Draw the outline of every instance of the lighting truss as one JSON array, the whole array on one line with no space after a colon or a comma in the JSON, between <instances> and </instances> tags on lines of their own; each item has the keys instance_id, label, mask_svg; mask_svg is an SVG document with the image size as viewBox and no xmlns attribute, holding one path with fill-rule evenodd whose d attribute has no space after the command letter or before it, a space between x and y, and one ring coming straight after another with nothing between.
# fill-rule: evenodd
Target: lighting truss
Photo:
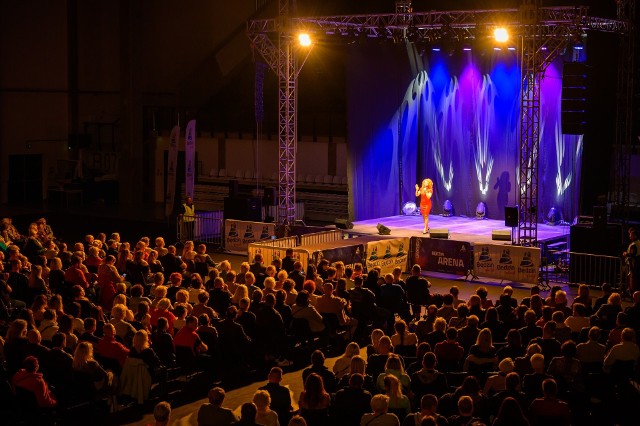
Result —
<instances>
[{"instance_id":1,"label":"lighting truss","mask_svg":"<svg viewBox=\"0 0 640 426\"><path fill-rule=\"evenodd\" d=\"M252 20L248 22L247 32L253 46L264 58L279 79L279 221L293 223L295 208L295 167L297 128L297 78L306 58L297 61L296 48L292 40L295 34L304 31L317 39L328 35L349 38L364 37L400 40L429 39L434 33L460 39L473 39L486 35L488 30L497 26L506 27L512 36L521 40L522 85L520 135L520 191L519 195L520 219L517 242L522 245L537 245L538 158L540 113L540 79L546 68L569 43L573 34L588 30L618 33L628 33L630 29L629 19L611 19L589 16L587 7L539 7L539 0L524 0L521 8L459 11L412 12L410 1L396 1L396 14L340 15L309 17L289 17L289 0L279 0L279 18ZM626 4L635 0L619 0Z\"/></svg>"}]
</instances>

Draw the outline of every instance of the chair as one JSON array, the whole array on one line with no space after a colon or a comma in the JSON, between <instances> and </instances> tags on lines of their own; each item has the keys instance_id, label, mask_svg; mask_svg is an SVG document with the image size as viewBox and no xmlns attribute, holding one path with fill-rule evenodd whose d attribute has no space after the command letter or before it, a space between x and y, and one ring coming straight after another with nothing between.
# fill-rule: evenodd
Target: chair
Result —
<instances>
[{"instance_id":1,"label":"chair","mask_svg":"<svg viewBox=\"0 0 640 426\"><path fill-rule=\"evenodd\" d=\"M136 400L137 400L138 404L142 404L148 399L151 388L152 380L147 366L142 359L127 357L120 376L120 390L122 395L127 395Z\"/></svg>"},{"instance_id":2,"label":"chair","mask_svg":"<svg viewBox=\"0 0 640 426\"><path fill-rule=\"evenodd\" d=\"M337 314L331 313L321 313L326 328L330 338L344 340L347 334L351 327L347 325L341 325L338 318Z\"/></svg>"},{"instance_id":3,"label":"chair","mask_svg":"<svg viewBox=\"0 0 640 426\"><path fill-rule=\"evenodd\" d=\"M293 318L291 324L290 331L294 339L295 343L304 346L314 342L315 341L315 337L310 328L309 324L307 320L303 318Z\"/></svg>"}]
</instances>

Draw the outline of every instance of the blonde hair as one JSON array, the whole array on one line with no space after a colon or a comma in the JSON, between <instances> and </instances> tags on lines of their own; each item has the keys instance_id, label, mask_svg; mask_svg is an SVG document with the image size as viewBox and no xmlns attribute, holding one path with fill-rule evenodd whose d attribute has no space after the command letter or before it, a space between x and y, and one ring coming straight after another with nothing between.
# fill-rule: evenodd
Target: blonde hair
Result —
<instances>
[{"instance_id":1,"label":"blonde hair","mask_svg":"<svg viewBox=\"0 0 640 426\"><path fill-rule=\"evenodd\" d=\"M62 268L62 262L60 258L58 257L54 257L50 262L50 269L53 270L61 270Z\"/></svg>"},{"instance_id":2,"label":"blonde hair","mask_svg":"<svg viewBox=\"0 0 640 426\"><path fill-rule=\"evenodd\" d=\"M374 329L371 334L371 343L374 349L377 351L380 338L384 336L384 331L380 329Z\"/></svg>"},{"instance_id":3,"label":"blonde hair","mask_svg":"<svg viewBox=\"0 0 640 426\"><path fill-rule=\"evenodd\" d=\"M132 346L139 352L141 352L149 347L148 332L143 329L136 331L133 337L132 342Z\"/></svg>"},{"instance_id":4,"label":"blonde hair","mask_svg":"<svg viewBox=\"0 0 640 426\"><path fill-rule=\"evenodd\" d=\"M74 370L79 370L83 368L88 362L94 360L93 355L93 347L91 343L84 341L78 343L75 350L73 360L72 366Z\"/></svg>"},{"instance_id":5,"label":"blonde hair","mask_svg":"<svg viewBox=\"0 0 640 426\"><path fill-rule=\"evenodd\" d=\"M403 395L400 381L397 377L391 374L386 374L384 378L385 394L394 400L402 398Z\"/></svg>"},{"instance_id":6,"label":"blonde hair","mask_svg":"<svg viewBox=\"0 0 640 426\"><path fill-rule=\"evenodd\" d=\"M157 298L161 299L166 297L167 293L167 287L163 285L157 285L153 291L155 298Z\"/></svg>"},{"instance_id":7,"label":"blonde hair","mask_svg":"<svg viewBox=\"0 0 640 426\"><path fill-rule=\"evenodd\" d=\"M126 314L127 307L122 304L115 304L111 310L111 314L112 318L121 319L123 319Z\"/></svg>"},{"instance_id":8,"label":"blonde hair","mask_svg":"<svg viewBox=\"0 0 640 426\"><path fill-rule=\"evenodd\" d=\"M476 344L484 349L489 348L493 346L492 339L492 334L490 329L489 328L485 328L481 330L480 331L477 337Z\"/></svg>"},{"instance_id":9,"label":"blonde hair","mask_svg":"<svg viewBox=\"0 0 640 426\"><path fill-rule=\"evenodd\" d=\"M171 302L168 298L164 297L165 298L160 299L157 305L157 309L160 310L168 310L171 306Z\"/></svg>"},{"instance_id":10,"label":"blonde hair","mask_svg":"<svg viewBox=\"0 0 640 426\"><path fill-rule=\"evenodd\" d=\"M276 282L274 278L272 277L266 277L264 281L264 288L273 290L275 287Z\"/></svg>"},{"instance_id":11,"label":"blonde hair","mask_svg":"<svg viewBox=\"0 0 640 426\"><path fill-rule=\"evenodd\" d=\"M437 317L434 321L433 326L434 330L443 332L445 331L447 326L447 322L444 318L440 317Z\"/></svg>"},{"instance_id":12,"label":"blonde hair","mask_svg":"<svg viewBox=\"0 0 640 426\"><path fill-rule=\"evenodd\" d=\"M271 403L271 398L269 393L265 390L259 390L254 393L252 401L255 404L259 411L266 410Z\"/></svg>"},{"instance_id":13,"label":"blonde hair","mask_svg":"<svg viewBox=\"0 0 640 426\"><path fill-rule=\"evenodd\" d=\"M370 402L372 410L376 413L383 413L387 412L388 408L389 400L390 399L387 395L379 394L372 397Z\"/></svg>"},{"instance_id":14,"label":"blonde hair","mask_svg":"<svg viewBox=\"0 0 640 426\"><path fill-rule=\"evenodd\" d=\"M288 278L288 274L286 270L282 269L277 273L277 277L278 281L283 281L287 279Z\"/></svg>"},{"instance_id":15,"label":"blonde hair","mask_svg":"<svg viewBox=\"0 0 640 426\"><path fill-rule=\"evenodd\" d=\"M360 354L360 348L357 342L351 342L346 346L345 350L344 355L348 357L352 357Z\"/></svg>"}]
</instances>

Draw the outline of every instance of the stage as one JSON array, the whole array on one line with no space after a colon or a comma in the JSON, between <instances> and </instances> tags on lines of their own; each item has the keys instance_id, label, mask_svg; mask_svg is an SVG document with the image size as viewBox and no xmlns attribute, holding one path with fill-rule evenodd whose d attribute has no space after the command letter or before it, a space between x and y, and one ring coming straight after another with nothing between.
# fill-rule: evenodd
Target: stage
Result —
<instances>
[{"instance_id":1,"label":"stage","mask_svg":"<svg viewBox=\"0 0 640 426\"><path fill-rule=\"evenodd\" d=\"M511 241L492 241L492 231L496 230L511 231L511 228L505 227L503 220L482 219L478 220L472 217L455 216L445 217L438 215L429 215L429 226L431 230L438 229L448 229L452 240L463 241L471 243L498 243L511 244ZM391 236L406 237L415 237L430 236L422 234L423 224L423 218L419 215L399 215L353 222L353 229L348 232L354 234L377 235L378 231L376 227L379 222L391 230ZM565 241L569 238L570 226L554 226L538 223L538 242L542 244L549 244L553 242ZM513 231L517 233L517 228Z\"/></svg>"}]
</instances>

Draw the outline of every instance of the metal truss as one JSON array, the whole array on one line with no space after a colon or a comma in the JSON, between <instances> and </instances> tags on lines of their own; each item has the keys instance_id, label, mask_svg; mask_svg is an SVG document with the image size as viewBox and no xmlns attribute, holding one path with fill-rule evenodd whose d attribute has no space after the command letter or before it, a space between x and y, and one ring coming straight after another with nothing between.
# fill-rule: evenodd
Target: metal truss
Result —
<instances>
[{"instance_id":1,"label":"metal truss","mask_svg":"<svg viewBox=\"0 0 640 426\"><path fill-rule=\"evenodd\" d=\"M634 91L633 82L635 42L635 29L633 25L635 14L635 0L618 0L618 19L629 23L628 31L622 32L618 49L618 55L616 109L616 129L610 190L608 196L608 200L611 205L611 218L626 223L629 217L630 174L632 150L633 97Z\"/></svg>"},{"instance_id":2,"label":"metal truss","mask_svg":"<svg viewBox=\"0 0 640 426\"><path fill-rule=\"evenodd\" d=\"M318 17L289 17L289 0L279 0L280 17L248 21L247 33L254 47L264 58L279 79L279 221L292 223L295 217L295 167L297 128L297 97L296 80L305 60L297 61L292 37L303 30L316 37L332 36L350 39L361 37L416 41L431 41L446 37L459 40L473 40L488 36L490 30L498 26L506 27L521 43L522 81L519 172L520 186L519 198L520 218L517 241L519 245L537 245L539 128L540 122L540 80L546 68L575 35L589 29L606 32L627 33L631 26L627 19L610 19L588 16L586 7L539 7L540 0L524 0L522 8L488 10L412 12L410 1L396 1L396 13L390 14L322 16ZM623 3L633 3L635 0L619 0ZM278 47L273 42L277 36Z\"/></svg>"}]
</instances>

